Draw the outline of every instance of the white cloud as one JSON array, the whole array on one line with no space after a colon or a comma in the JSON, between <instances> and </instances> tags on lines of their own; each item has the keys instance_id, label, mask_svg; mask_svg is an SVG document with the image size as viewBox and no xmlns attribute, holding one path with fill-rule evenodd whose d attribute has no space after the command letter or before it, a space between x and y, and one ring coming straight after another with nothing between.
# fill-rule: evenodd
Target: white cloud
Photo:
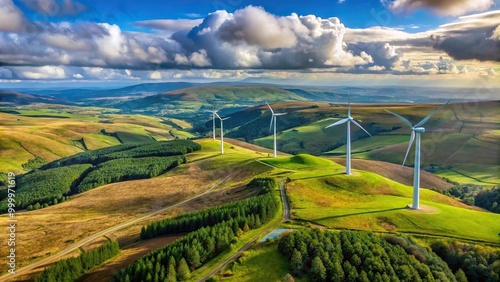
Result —
<instances>
[{"instance_id":1,"label":"white cloud","mask_svg":"<svg viewBox=\"0 0 500 282\"><path fill-rule=\"evenodd\" d=\"M25 24L25 19L23 14L20 9L19 9L13 4L12 0L0 0L0 32L2 31L13 32L17 32L22 31L23 27Z\"/></svg>"},{"instance_id":2,"label":"white cloud","mask_svg":"<svg viewBox=\"0 0 500 282\"><path fill-rule=\"evenodd\" d=\"M21 71L17 72L17 76L18 75L25 79L62 79L67 78L64 68L56 66L44 66L40 67L28 67L30 68L23 67L22 66Z\"/></svg>"},{"instance_id":3,"label":"white cloud","mask_svg":"<svg viewBox=\"0 0 500 282\"><path fill-rule=\"evenodd\" d=\"M157 80L160 79L162 79L162 76L160 72L158 71L153 71L155 72L151 72L149 76L149 78Z\"/></svg>"},{"instance_id":4,"label":"white cloud","mask_svg":"<svg viewBox=\"0 0 500 282\"><path fill-rule=\"evenodd\" d=\"M434 10L437 14L451 16L456 16L461 15L472 12L477 12L484 11L490 8L493 4L495 0L397 0L391 1L383 0L382 3L388 3L391 9L398 11L400 10L407 11L412 11L417 9L426 8Z\"/></svg>"},{"instance_id":5,"label":"white cloud","mask_svg":"<svg viewBox=\"0 0 500 282\"><path fill-rule=\"evenodd\" d=\"M133 24L139 27L148 28L169 32L171 33L183 30L189 30L198 25L202 23L202 19L175 19L177 20L169 19L160 19L156 20L152 20L138 21Z\"/></svg>"}]
</instances>

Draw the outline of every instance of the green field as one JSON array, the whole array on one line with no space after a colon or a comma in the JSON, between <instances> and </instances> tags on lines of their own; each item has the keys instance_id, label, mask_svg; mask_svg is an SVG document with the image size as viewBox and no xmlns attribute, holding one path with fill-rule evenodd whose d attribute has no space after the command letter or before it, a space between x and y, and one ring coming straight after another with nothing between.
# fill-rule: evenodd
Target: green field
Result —
<instances>
[{"instance_id":1,"label":"green field","mask_svg":"<svg viewBox=\"0 0 500 282\"><path fill-rule=\"evenodd\" d=\"M417 234L424 234L496 242L500 242L498 234L500 230L500 215L491 213L467 209L443 203L447 200L438 194L428 190L422 190L421 197L421 205L425 206L423 212L409 210L405 207L412 202L409 187L402 191L388 185L388 181L382 185L378 185L380 190L387 189L384 195L370 194L365 191L353 191L333 181L342 176L334 176L325 179L313 181L300 181L290 185L291 201L297 217L327 226L332 228L383 231L394 231ZM328 180L335 184L324 183Z\"/></svg>"},{"instance_id":2,"label":"green field","mask_svg":"<svg viewBox=\"0 0 500 282\"><path fill-rule=\"evenodd\" d=\"M293 215L298 218L320 224L330 228L402 232L414 234L423 234L493 242L500 242L500 215L477 210L436 192L421 188L421 198L422 211L407 210L406 206L411 203L412 188L393 181L373 173L362 171L355 171L353 176L346 176L343 172L343 167L327 160L313 156L301 155L291 157L283 157L275 159L264 159L263 161L289 171L290 181L287 186L287 191L292 205Z\"/></svg>"},{"instance_id":3,"label":"green field","mask_svg":"<svg viewBox=\"0 0 500 282\"><path fill-rule=\"evenodd\" d=\"M282 281L283 277L288 273L290 268L289 263L283 255L278 252L277 244L260 244L244 253L236 262L232 263L224 269L219 277L219 281L249 282L254 281ZM308 281L304 278L295 278L295 281Z\"/></svg>"}]
</instances>

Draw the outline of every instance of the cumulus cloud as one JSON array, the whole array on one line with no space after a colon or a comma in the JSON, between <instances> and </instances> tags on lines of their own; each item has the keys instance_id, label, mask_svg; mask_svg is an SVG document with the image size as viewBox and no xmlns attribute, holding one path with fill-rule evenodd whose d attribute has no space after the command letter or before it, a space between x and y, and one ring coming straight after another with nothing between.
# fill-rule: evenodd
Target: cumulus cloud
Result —
<instances>
[{"instance_id":1,"label":"cumulus cloud","mask_svg":"<svg viewBox=\"0 0 500 282\"><path fill-rule=\"evenodd\" d=\"M28 67L30 68L24 67L20 68L17 74L20 78L27 79L62 79L67 78L64 68L56 66L44 66L40 67Z\"/></svg>"},{"instance_id":2,"label":"cumulus cloud","mask_svg":"<svg viewBox=\"0 0 500 282\"><path fill-rule=\"evenodd\" d=\"M434 10L437 13L441 15L452 16L456 16L461 15L472 12L479 12L484 11L493 6L494 0L402 0L386 1L384 0L383 3L388 3L391 9L397 11L403 10L404 11L413 11L417 9L426 8Z\"/></svg>"},{"instance_id":3,"label":"cumulus cloud","mask_svg":"<svg viewBox=\"0 0 500 282\"><path fill-rule=\"evenodd\" d=\"M370 55L372 59L372 65L369 66L374 70L377 69L385 69L389 70L398 65L399 65L404 55L394 46L388 43L378 42L359 42L361 43L352 44L348 45L350 49L357 50L364 52Z\"/></svg>"},{"instance_id":4,"label":"cumulus cloud","mask_svg":"<svg viewBox=\"0 0 500 282\"><path fill-rule=\"evenodd\" d=\"M23 13L13 4L12 0L0 0L0 31L15 32L23 31L22 30L25 23L25 19Z\"/></svg>"},{"instance_id":5,"label":"cumulus cloud","mask_svg":"<svg viewBox=\"0 0 500 282\"><path fill-rule=\"evenodd\" d=\"M463 16L456 22L451 24L443 25L432 34L431 38L434 42L434 48L445 51L449 55L455 59L460 60L500 61L500 29L498 24L500 21L500 11L493 11L485 13L471 16Z\"/></svg>"},{"instance_id":6,"label":"cumulus cloud","mask_svg":"<svg viewBox=\"0 0 500 282\"><path fill-rule=\"evenodd\" d=\"M270 14L260 7L249 6L232 13L217 11L209 15L198 25L188 30L178 30L169 37L152 34L125 32L117 25L105 23L35 23L32 31L25 34L10 35L0 32L0 63L16 65L42 65L53 64L96 67L147 69L168 68L203 68L226 69L251 68L280 69L325 68L337 66L350 66L367 64L372 61L370 54L364 53L354 54L346 48L344 41L345 28L338 18L323 19L312 15L302 16L295 14L283 17ZM148 22L138 23L153 28L169 28L169 25L182 25L182 22ZM187 25L195 24L188 20Z\"/></svg>"}]
</instances>

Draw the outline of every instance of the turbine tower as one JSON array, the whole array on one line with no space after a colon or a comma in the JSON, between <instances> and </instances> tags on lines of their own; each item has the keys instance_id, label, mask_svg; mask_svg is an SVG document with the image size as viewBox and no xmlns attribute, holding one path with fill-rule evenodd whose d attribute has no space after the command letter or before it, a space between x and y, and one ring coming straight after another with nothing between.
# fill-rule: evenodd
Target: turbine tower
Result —
<instances>
[{"instance_id":1,"label":"turbine tower","mask_svg":"<svg viewBox=\"0 0 500 282\"><path fill-rule=\"evenodd\" d=\"M353 123L360 128L365 132L371 137L371 134L367 131L357 122L351 117L350 104L350 100L348 97L348 113L347 118L338 121L326 127L325 128L325 129L331 127L345 123L347 123L347 129L346 156L346 175L351 175L351 145L350 126L351 122Z\"/></svg>"},{"instance_id":2,"label":"turbine tower","mask_svg":"<svg viewBox=\"0 0 500 282\"><path fill-rule=\"evenodd\" d=\"M220 136L221 140L220 145L221 154L224 154L223 139L223 121L228 119L231 117L222 118L219 116L217 112L215 112L215 114L220 120L220 126L221 124L220 131Z\"/></svg>"},{"instance_id":3,"label":"turbine tower","mask_svg":"<svg viewBox=\"0 0 500 282\"><path fill-rule=\"evenodd\" d=\"M385 111L397 117L407 124L412 130L409 144L402 166L404 166L406 160L409 154L412 145L416 137L415 154L414 171L413 194L412 209L416 210L419 209L419 196L420 174L420 144L421 138L420 134L425 132L425 128L421 127L423 125L436 113L450 102L450 99L445 103L432 112L422 120L418 123L413 126L407 119L397 114L390 111L386 110Z\"/></svg>"},{"instance_id":4,"label":"turbine tower","mask_svg":"<svg viewBox=\"0 0 500 282\"><path fill-rule=\"evenodd\" d=\"M273 120L274 122L274 135L273 133L274 141L273 153L275 159L277 156L276 136L276 117L279 116L285 115L288 113L274 113L274 112L269 104L266 101L266 103L270 110L272 114L272 116L270 126L270 132L273 126Z\"/></svg>"},{"instance_id":5,"label":"turbine tower","mask_svg":"<svg viewBox=\"0 0 500 282\"><path fill-rule=\"evenodd\" d=\"M212 113L213 125L213 132L212 130L213 140L215 140L216 139L215 134L216 136L215 131L215 119L217 114L217 110L215 110L215 108L212 110L206 111Z\"/></svg>"}]
</instances>

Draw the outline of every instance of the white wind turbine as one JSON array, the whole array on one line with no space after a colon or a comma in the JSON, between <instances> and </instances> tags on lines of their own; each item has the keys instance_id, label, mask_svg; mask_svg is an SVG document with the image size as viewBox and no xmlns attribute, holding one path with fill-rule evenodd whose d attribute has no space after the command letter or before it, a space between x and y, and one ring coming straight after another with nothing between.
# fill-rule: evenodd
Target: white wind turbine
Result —
<instances>
[{"instance_id":1,"label":"white wind turbine","mask_svg":"<svg viewBox=\"0 0 500 282\"><path fill-rule=\"evenodd\" d=\"M215 140L216 139L215 134L216 136L215 129L215 119L217 114L217 110L215 110L215 108L212 110L206 111L212 113L213 125L213 132L212 130L213 140Z\"/></svg>"},{"instance_id":2,"label":"white wind turbine","mask_svg":"<svg viewBox=\"0 0 500 282\"><path fill-rule=\"evenodd\" d=\"M277 156L276 136L276 117L279 116L285 115L288 113L274 113L274 112L269 104L266 101L266 103L270 110L272 114L272 116L270 126L270 132L273 126L273 120L274 122L274 135L273 133L274 139L274 145L273 149L274 153L274 158L278 157Z\"/></svg>"},{"instance_id":3,"label":"white wind turbine","mask_svg":"<svg viewBox=\"0 0 500 282\"><path fill-rule=\"evenodd\" d=\"M364 131L371 137L371 134L367 131L357 122L351 117L350 104L350 100L348 97L348 113L347 118L338 121L326 127L325 128L325 129L331 127L345 123L347 123L347 131L346 136L347 134L346 151L346 175L351 175L351 142L350 125L351 121L353 123Z\"/></svg>"},{"instance_id":4,"label":"white wind turbine","mask_svg":"<svg viewBox=\"0 0 500 282\"><path fill-rule=\"evenodd\" d=\"M217 112L215 112L215 114L220 120L220 136L221 140L220 144L221 154L224 154L223 139L223 121L228 119L231 117L222 118L219 116Z\"/></svg>"},{"instance_id":5,"label":"white wind turbine","mask_svg":"<svg viewBox=\"0 0 500 282\"><path fill-rule=\"evenodd\" d=\"M414 170L413 195L412 205L411 209L419 209L419 196L420 174L420 141L421 139L420 134L425 132L425 128L421 127L423 125L436 113L450 102L450 100L442 105L432 112L422 120L418 123L413 126L407 119L397 114L387 110L384 111L394 115L410 126L411 130L412 130L409 145L402 165L403 167L407 158L412 145L416 137L415 155Z\"/></svg>"}]
</instances>

